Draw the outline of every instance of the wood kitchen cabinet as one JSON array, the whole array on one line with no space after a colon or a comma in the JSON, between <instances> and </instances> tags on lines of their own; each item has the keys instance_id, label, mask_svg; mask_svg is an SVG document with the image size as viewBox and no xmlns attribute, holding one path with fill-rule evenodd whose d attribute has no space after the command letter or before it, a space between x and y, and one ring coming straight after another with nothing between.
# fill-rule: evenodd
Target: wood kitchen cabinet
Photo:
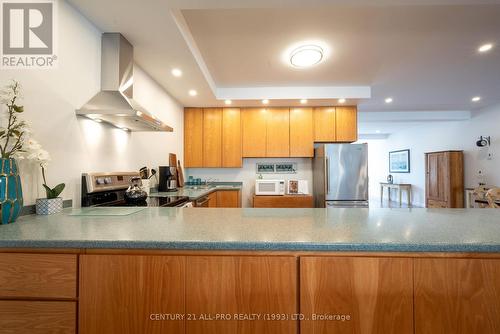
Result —
<instances>
[{"instance_id":1,"label":"wood kitchen cabinet","mask_svg":"<svg viewBox=\"0 0 500 334\"><path fill-rule=\"evenodd\" d=\"M269 108L267 111L267 120L266 157L290 157L290 123L289 108Z\"/></svg>"},{"instance_id":2,"label":"wood kitchen cabinet","mask_svg":"<svg viewBox=\"0 0 500 334\"><path fill-rule=\"evenodd\" d=\"M236 314L261 314L261 319L252 321L239 321L232 318L228 320L198 320L186 322L186 333L191 334L248 333L271 334L297 334L297 322L291 319L285 320L263 320L265 314L290 315L298 313L297 296L297 261L295 257L253 256L189 256L186 263L186 314L219 314L228 315L232 317Z\"/></svg>"},{"instance_id":3,"label":"wood kitchen cabinet","mask_svg":"<svg viewBox=\"0 0 500 334\"><path fill-rule=\"evenodd\" d=\"M336 142L336 118L335 116L336 112L334 107L317 107L313 109L314 133L314 142Z\"/></svg>"},{"instance_id":4,"label":"wood kitchen cabinet","mask_svg":"<svg viewBox=\"0 0 500 334\"><path fill-rule=\"evenodd\" d=\"M457 259L435 258L421 258L415 260L415 334L422 334L428 333L439 334L458 333L477 334L493 334L500 333L500 259Z\"/></svg>"},{"instance_id":5,"label":"wood kitchen cabinet","mask_svg":"<svg viewBox=\"0 0 500 334\"><path fill-rule=\"evenodd\" d=\"M354 142L358 140L357 114L357 108L349 106L350 107L336 107L335 116L336 137L335 141L338 142L349 143Z\"/></svg>"},{"instance_id":6,"label":"wood kitchen cabinet","mask_svg":"<svg viewBox=\"0 0 500 334\"><path fill-rule=\"evenodd\" d=\"M300 332L304 334L328 333L385 334L413 334L413 292L412 259L402 258L310 257L305 256L300 258L300 302L301 312L309 320L301 321ZM331 314L349 316L350 321L334 320L313 320L312 314Z\"/></svg>"},{"instance_id":7,"label":"wood kitchen cabinet","mask_svg":"<svg viewBox=\"0 0 500 334\"><path fill-rule=\"evenodd\" d=\"M218 190L216 193L216 197L217 207L220 208L237 208L241 207L241 191L239 190Z\"/></svg>"},{"instance_id":8,"label":"wood kitchen cabinet","mask_svg":"<svg viewBox=\"0 0 500 334\"><path fill-rule=\"evenodd\" d=\"M80 260L80 292L79 315L79 334L86 334L104 333L109 334L131 334L146 333L150 334L171 333L184 333L185 323L183 319L163 321L155 321L150 316L156 314L178 314L183 315L185 311L184 285L185 271L185 257L181 256L108 255L81 255Z\"/></svg>"},{"instance_id":9,"label":"wood kitchen cabinet","mask_svg":"<svg viewBox=\"0 0 500 334\"><path fill-rule=\"evenodd\" d=\"M239 108L224 108L222 112L222 167L229 168L237 168L242 167L242 145L241 122L241 112Z\"/></svg>"},{"instance_id":10,"label":"wood kitchen cabinet","mask_svg":"<svg viewBox=\"0 0 500 334\"><path fill-rule=\"evenodd\" d=\"M314 135L313 112L313 108L290 108L290 124L289 128L290 136L290 157L314 157Z\"/></svg>"},{"instance_id":11,"label":"wood kitchen cabinet","mask_svg":"<svg viewBox=\"0 0 500 334\"><path fill-rule=\"evenodd\" d=\"M242 128L242 137L243 157L266 157L267 129L267 110L264 108L244 108L241 110Z\"/></svg>"},{"instance_id":12,"label":"wood kitchen cabinet","mask_svg":"<svg viewBox=\"0 0 500 334\"><path fill-rule=\"evenodd\" d=\"M218 108L205 108L203 111L203 167L222 167L222 109Z\"/></svg>"},{"instance_id":13,"label":"wood kitchen cabinet","mask_svg":"<svg viewBox=\"0 0 500 334\"><path fill-rule=\"evenodd\" d=\"M434 152L425 154L426 175L426 206L430 208L464 208L463 155L463 151L445 151L443 152Z\"/></svg>"},{"instance_id":14,"label":"wood kitchen cabinet","mask_svg":"<svg viewBox=\"0 0 500 334\"><path fill-rule=\"evenodd\" d=\"M186 168L199 167L203 167L203 121L204 117L202 108L185 108L184 117L184 165Z\"/></svg>"}]
</instances>

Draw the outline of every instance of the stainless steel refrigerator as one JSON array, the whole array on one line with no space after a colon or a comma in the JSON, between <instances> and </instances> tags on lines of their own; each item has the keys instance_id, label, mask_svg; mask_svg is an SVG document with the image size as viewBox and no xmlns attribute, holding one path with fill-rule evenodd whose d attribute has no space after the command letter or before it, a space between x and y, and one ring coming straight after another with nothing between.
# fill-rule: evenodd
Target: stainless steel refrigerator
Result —
<instances>
[{"instance_id":1,"label":"stainless steel refrigerator","mask_svg":"<svg viewBox=\"0 0 500 334\"><path fill-rule=\"evenodd\" d=\"M315 207L368 207L368 148L367 144L323 144L315 147L315 156L313 160L313 183Z\"/></svg>"}]
</instances>

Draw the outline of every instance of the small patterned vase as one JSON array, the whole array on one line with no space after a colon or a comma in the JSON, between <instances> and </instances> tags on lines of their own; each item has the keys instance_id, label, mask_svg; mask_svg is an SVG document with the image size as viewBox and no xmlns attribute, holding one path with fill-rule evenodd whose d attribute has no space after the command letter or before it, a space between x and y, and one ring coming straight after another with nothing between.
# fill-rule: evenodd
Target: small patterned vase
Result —
<instances>
[{"instance_id":1,"label":"small patterned vase","mask_svg":"<svg viewBox=\"0 0 500 334\"><path fill-rule=\"evenodd\" d=\"M46 199L48 198L36 199L36 214L41 215L48 215L56 213L61 212L63 208L63 201L62 197L56 197L58 198Z\"/></svg>"},{"instance_id":2,"label":"small patterned vase","mask_svg":"<svg viewBox=\"0 0 500 334\"><path fill-rule=\"evenodd\" d=\"M23 205L23 198L21 182L16 161L13 159L0 158L0 224L6 224L15 222L21 212Z\"/></svg>"}]
</instances>

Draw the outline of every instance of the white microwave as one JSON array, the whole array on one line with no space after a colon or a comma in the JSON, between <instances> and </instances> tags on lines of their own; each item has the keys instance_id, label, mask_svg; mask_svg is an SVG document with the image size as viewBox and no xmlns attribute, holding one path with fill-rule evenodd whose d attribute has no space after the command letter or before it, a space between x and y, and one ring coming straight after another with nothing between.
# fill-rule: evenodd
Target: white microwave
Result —
<instances>
[{"instance_id":1,"label":"white microwave","mask_svg":"<svg viewBox=\"0 0 500 334\"><path fill-rule=\"evenodd\" d=\"M285 181L283 180L272 180L258 179L260 180L256 180L255 187L255 194L258 195L284 195L285 193Z\"/></svg>"}]
</instances>

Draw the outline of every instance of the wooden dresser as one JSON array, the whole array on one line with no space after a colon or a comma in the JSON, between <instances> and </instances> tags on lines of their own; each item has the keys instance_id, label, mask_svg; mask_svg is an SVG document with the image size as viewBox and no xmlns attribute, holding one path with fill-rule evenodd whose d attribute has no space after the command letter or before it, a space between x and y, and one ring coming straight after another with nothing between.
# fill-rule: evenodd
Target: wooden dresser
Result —
<instances>
[{"instance_id":1,"label":"wooden dresser","mask_svg":"<svg viewBox=\"0 0 500 334\"><path fill-rule=\"evenodd\" d=\"M464 184L463 161L463 151L443 151L437 152L425 153L426 157L425 161L426 167L426 207L431 208L464 208Z\"/></svg>"}]
</instances>

